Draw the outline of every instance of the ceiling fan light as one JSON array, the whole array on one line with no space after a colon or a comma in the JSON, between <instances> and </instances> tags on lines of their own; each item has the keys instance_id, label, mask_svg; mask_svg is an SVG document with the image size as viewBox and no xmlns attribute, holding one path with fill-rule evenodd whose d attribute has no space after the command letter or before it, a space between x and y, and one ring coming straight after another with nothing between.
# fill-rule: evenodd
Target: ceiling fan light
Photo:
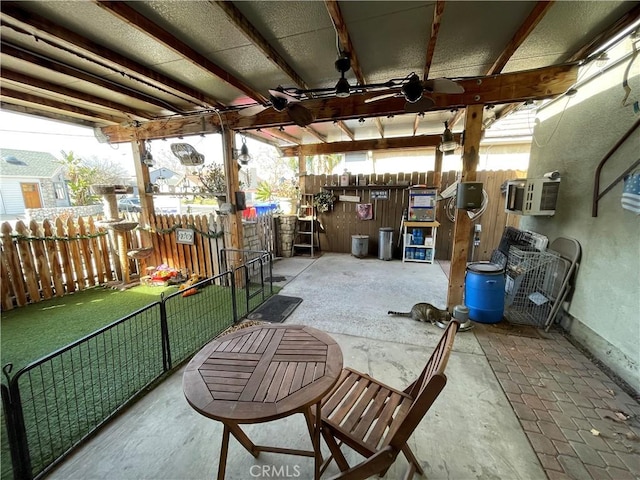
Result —
<instances>
[{"instance_id":1,"label":"ceiling fan light","mask_svg":"<svg viewBox=\"0 0 640 480\"><path fill-rule=\"evenodd\" d=\"M347 79L342 76L338 81L335 87L335 93L336 97L341 98L346 98L350 96L350 85Z\"/></svg>"},{"instance_id":2,"label":"ceiling fan light","mask_svg":"<svg viewBox=\"0 0 640 480\"><path fill-rule=\"evenodd\" d=\"M420 100L422 96L423 92L423 87L418 76L414 74L410 78L408 82L403 85L401 90L407 102L414 103Z\"/></svg>"},{"instance_id":3,"label":"ceiling fan light","mask_svg":"<svg viewBox=\"0 0 640 480\"><path fill-rule=\"evenodd\" d=\"M270 101L274 109L275 110L279 112L283 111L287 107L288 101L286 98L278 97L271 95L270 97Z\"/></svg>"}]
</instances>

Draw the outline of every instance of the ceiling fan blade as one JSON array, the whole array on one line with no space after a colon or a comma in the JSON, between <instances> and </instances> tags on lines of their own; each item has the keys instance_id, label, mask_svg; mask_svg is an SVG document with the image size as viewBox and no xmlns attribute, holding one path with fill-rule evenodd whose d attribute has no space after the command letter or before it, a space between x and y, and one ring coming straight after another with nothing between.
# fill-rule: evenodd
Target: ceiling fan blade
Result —
<instances>
[{"instance_id":1,"label":"ceiling fan blade","mask_svg":"<svg viewBox=\"0 0 640 480\"><path fill-rule=\"evenodd\" d=\"M280 90L275 90L272 89L268 90L270 94L271 95L275 97L285 99L289 102L300 102L300 99L285 92Z\"/></svg>"},{"instance_id":2,"label":"ceiling fan blade","mask_svg":"<svg viewBox=\"0 0 640 480\"><path fill-rule=\"evenodd\" d=\"M424 112L428 110L436 104L433 99L427 96L423 95L417 102L406 102L404 108L406 113L419 113Z\"/></svg>"},{"instance_id":3,"label":"ceiling fan blade","mask_svg":"<svg viewBox=\"0 0 640 480\"><path fill-rule=\"evenodd\" d=\"M259 105L259 104L240 109L238 112L239 115L243 117L248 117L253 116L259 113L270 107L263 105Z\"/></svg>"},{"instance_id":4,"label":"ceiling fan blade","mask_svg":"<svg viewBox=\"0 0 640 480\"><path fill-rule=\"evenodd\" d=\"M399 96L398 93L388 93L365 99L364 103L369 103L377 101L388 98Z\"/></svg>"},{"instance_id":5,"label":"ceiling fan blade","mask_svg":"<svg viewBox=\"0 0 640 480\"><path fill-rule=\"evenodd\" d=\"M288 104L287 109L288 115L295 124L301 127L305 127L309 125L315 121L315 117L313 113L308 109L299 103Z\"/></svg>"},{"instance_id":6,"label":"ceiling fan blade","mask_svg":"<svg viewBox=\"0 0 640 480\"><path fill-rule=\"evenodd\" d=\"M461 85L454 81L446 78L437 78L428 80L423 83L425 89L429 91L434 92L448 94L457 94L464 93L464 89Z\"/></svg>"}]
</instances>

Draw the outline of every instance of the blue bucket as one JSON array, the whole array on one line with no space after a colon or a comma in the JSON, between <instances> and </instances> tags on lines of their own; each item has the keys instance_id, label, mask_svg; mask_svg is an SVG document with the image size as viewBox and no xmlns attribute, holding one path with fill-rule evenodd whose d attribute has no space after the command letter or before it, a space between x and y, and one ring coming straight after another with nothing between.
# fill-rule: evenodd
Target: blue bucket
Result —
<instances>
[{"instance_id":1,"label":"blue bucket","mask_svg":"<svg viewBox=\"0 0 640 480\"><path fill-rule=\"evenodd\" d=\"M465 283L465 303L469 310L469 318L474 321L487 324L497 323L502 320L504 312L505 286L505 279L504 270L498 265L490 263L472 263L467 268Z\"/></svg>"}]
</instances>

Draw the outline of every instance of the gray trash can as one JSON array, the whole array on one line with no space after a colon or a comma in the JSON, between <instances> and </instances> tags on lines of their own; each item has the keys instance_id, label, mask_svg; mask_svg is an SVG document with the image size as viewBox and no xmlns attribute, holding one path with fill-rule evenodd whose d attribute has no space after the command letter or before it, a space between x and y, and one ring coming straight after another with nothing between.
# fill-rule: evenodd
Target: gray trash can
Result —
<instances>
[{"instance_id":1,"label":"gray trash can","mask_svg":"<svg viewBox=\"0 0 640 480\"><path fill-rule=\"evenodd\" d=\"M369 237L366 235L352 235L352 243L351 254L356 257L361 258L368 256L368 243Z\"/></svg>"},{"instance_id":2,"label":"gray trash can","mask_svg":"<svg viewBox=\"0 0 640 480\"><path fill-rule=\"evenodd\" d=\"M381 260L391 260L393 252L393 228L389 227L384 227L379 229L379 241L378 258Z\"/></svg>"}]
</instances>

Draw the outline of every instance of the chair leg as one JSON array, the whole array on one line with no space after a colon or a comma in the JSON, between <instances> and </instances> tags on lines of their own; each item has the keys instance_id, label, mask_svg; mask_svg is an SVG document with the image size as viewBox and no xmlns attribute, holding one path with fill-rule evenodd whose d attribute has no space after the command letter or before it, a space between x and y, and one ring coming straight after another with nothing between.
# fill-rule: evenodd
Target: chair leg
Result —
<instances>
[{"instance_id":1,"label":"chair leg","mask_svg":"<svg viewBox=\"0 0 640 480\"><path fill-rule=\"evenodd\" d=\"M424 471L415 457L409 446L405 443L401 449L406 458L409 463L415 467L415 471L417 471L421 477L425 475ZM411 477L406 477L409 478Z\"/></svg>"},{"instance_id":2,"label":"chair leg","mask_svg":"<svg viewBox=\"0 0 640 480\"><path fill-rule=\"evenodd\" d=\"M335 459L336 463L341 471L347 471L350 467L343 454L340 448L332 434L327 429L323 427L322 430L322 434L329 449L333 458ZM331 459L331 456L327 461L328 463Z\"/></svg>"}]
</instances>

